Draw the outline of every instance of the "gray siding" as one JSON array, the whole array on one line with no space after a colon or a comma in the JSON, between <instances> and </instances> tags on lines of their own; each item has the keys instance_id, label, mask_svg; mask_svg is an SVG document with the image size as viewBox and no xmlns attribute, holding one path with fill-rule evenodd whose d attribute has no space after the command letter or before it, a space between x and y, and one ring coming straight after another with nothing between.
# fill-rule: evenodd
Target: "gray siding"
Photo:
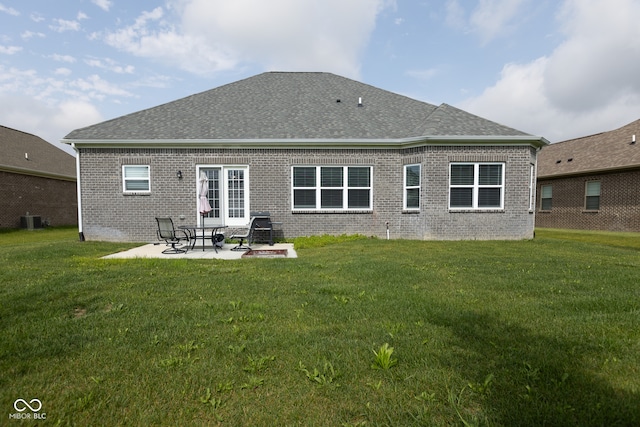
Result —
<instances>
[{"instance_id":1,"label":"gray siding","mask_svg":"<svg viewBox=\"0 0 640 427\"><path fill-rule=\"evenodd\" d=\"M156 227L154 217L171 216L176 224L194 224L197 220L196 168L199 164L249 165L250 211L270 211L273 221L282 222L282 234L287 238L310 235L333 234L360 234L385 238L388 221L391 238L422 239L525 239L533 237L534 215L529 209L529 183L530 165L535 162L535 151L529 146L480 146L476 147L426 146L408 149L189 149L124 148L120 149L85 148L80 149L83 232L87 240L130 241L154 241ZM373 212L292 212L291 193L291 166L304 165L369 165L373 167ZM505 198L503 211L455 212L448 209L449 163L453 161L488 162L505 162ZM421 208L419 212L403 212L403 165L414 163L422 164ZM124 195L122 189L122 164L137 164L151 165L151 193L147 195ZM177 170L182 170L183 180L176 179Z\"/></svg>"}]
</instances>

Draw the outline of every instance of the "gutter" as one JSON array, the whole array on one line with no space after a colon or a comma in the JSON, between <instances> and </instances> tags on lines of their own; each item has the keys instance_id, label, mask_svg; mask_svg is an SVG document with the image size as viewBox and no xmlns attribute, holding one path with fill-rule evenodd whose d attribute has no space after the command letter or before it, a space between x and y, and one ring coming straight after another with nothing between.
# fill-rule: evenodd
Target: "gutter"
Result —
<instances>
[{"instance_id":1,"label":"gutter","mask_svg":"<svg viewBox=\"0 0 640 427\"><path fill-rule=\"evenodd\" d=\"M52 173L44 171L39 171L31 169L16 167L5 165L0 165L0 171L38 177L69 181L73 182L77 180L75 176Z\"/></svg>"},{"instance_id":2,"label":"gutter","mask_svg":"<svg viewBox=\"0 0 640 427\"><path fill-rule=\"evenodd\" d=\"M399 149L410 148L424 145L439 146L464 145L476 145L481 146L528 145L538 148L549 145L549 141L542 137L528 135L510 136L475 136L455 135L453 136L422 136L405 138L385 139L369 139L361 138L339 139L307 139L303 138L289 139L276 139L272 138L262 139L122 139L104 140L88 139L68 140L62 139L62 143L70 144L75 147L88 148L118 148L123 146L132 147L151 147L200 148L204 147L227 148L275 148L280 149L303 148L363 148L386 149Z\"/></svg>"},{"instance_id":3,"label":"gutter","mask_svg":"<svg viewBox=\"0 0 640 427\"><path fill-rule=\"evenodd\" d=\"M548 174L543 176L537 177L541 180L545 180L570 177L592 175L604 174L631 171L640 169L640 164L633 165L614 167L595 169L583 170L561 173Z\"/></svg>"}]
</instances>

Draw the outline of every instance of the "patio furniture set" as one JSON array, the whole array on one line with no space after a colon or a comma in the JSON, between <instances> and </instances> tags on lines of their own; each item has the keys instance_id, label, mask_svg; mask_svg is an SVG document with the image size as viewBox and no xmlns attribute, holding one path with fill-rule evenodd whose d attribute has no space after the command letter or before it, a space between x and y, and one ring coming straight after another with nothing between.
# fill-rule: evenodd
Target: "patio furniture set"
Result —
<instances>
[{"instance_id":1,"label":"patio furniture set","mask_svg":"<svg viewBox=\"0 0 640 427\"><path fill-rule=\"evenodd\" d=\"M169 247L161 252L165 254L181 254L194 249L198 240L202 241L202 250L204 251L207 245L206 241L211 240L211 246L217 254L219 248L223 248L226 239L237 241L237 245L230 249L234 251L251 251L250 246L258 232L268 232L268 244L273 247L273 226L281 223L275 223L270 220L269 212L252 213L250 222L246 228L233 229L226 237L224 231L229 227L221 224L185 225L175 226L171 217L156 217L158 240L165 243Z\"/></svg>"}]
</instances>

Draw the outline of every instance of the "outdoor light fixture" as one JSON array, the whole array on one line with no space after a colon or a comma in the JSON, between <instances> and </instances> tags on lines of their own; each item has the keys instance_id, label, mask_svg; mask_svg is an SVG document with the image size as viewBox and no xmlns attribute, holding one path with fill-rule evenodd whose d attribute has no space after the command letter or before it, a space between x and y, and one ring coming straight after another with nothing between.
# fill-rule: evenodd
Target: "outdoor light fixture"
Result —
<instances>
[{"instance_id":1,"label":"outdoor light fixture","mask_svg":"<svg viewBox=\"0 0 640 427\"><path fill-rule=\"evenodd\" d=\"M182 179L183 175L182 176L182 171L180 170L178 170L176 174L176 175L178 179Z\"/></svg>"}]
</instances>

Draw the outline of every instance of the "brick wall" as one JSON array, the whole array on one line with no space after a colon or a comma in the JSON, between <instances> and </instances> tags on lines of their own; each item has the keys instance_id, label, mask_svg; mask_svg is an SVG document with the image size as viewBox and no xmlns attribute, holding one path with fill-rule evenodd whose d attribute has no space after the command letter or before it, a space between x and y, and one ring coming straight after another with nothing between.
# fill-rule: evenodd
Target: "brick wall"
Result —
<instances>
[{"instance_id":1,"label":"brick wall","mask_svg":"<svg viewBox=\"0 0 640 427\"><path fill-rule=\"evenodd\" d=\"M640 191L638 185L640 181L640 170L595 175L550 179L541 179L537 184L539 198L541 185L552 185L552 209L548 211L538 211L536 218L536 226L544 228L554 228L640 232ZM585 181L599 180L601 184L600 208L597 212L585 210ZM541 202L538 197L536 208L540 210Z\"/></svg>"},{"instance_id":2,"label":"brick wall","mask_svg":"<svg viewBox=\"0 0 640 427\"><path fill-rule=\"evenodd\" d=\"M0 181L3 195L0 199L0 228L20 228L20 217L27 214L38 216L52 226L71 225L77 224L77 201L76 182L5 172L0 172Z\"/></svg>"},{"instance_id":3,"label":"brick wall","mask_svg":"<svg viewBox=\"0 0 640 427\"><path fill-rule=\"evenodd\" d=\"M177 225L196 223L197 218L197 165L249 165L250 211L270 211L273 221L283 222L282 231L286 237L327 234L361 234L385 238L388 221L391 238L426 239L520 239L533 237L534 214L529 211L529 182L530 166L535 160L535 151L527 146L502 147L498 146L470 147L427 146L400 150L373 149L367 150L330 149L324 150L284 149L104 149L92 148L80 150L83 221L83 232L88 240L155 241L155 216L171 216ZM308 165L372 165L373 212L293 212L291 206L291 166ZM448 185L449 164L453 161L504 161L506 185L504 209L498 212L450 212L448 208ZM146 195L124 195L122 189L122 165L135 163L151 165L151 193ZM422 164L421 212L403 212L403 182L404 164ZM176 170L182 170L183 180L176 179Z\"/></svg>"}]
</instances>

